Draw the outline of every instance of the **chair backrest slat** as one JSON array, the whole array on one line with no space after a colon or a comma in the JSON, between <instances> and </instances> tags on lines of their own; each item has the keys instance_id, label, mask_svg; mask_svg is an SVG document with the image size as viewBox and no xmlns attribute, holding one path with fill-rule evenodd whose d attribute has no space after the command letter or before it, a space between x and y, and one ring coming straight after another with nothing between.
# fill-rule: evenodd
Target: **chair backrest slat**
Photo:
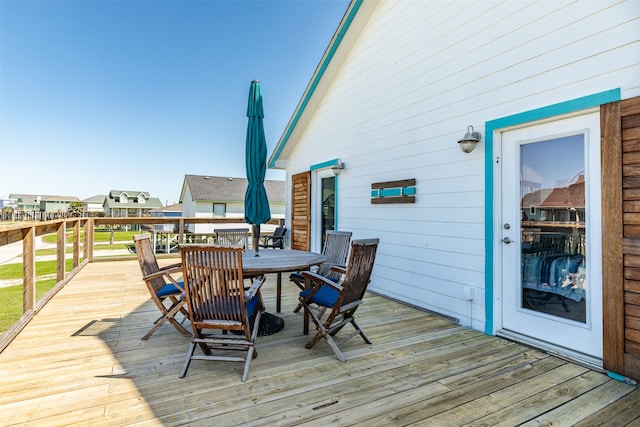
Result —
<instances>
[{"instance_id":1,"label":"chair backrest slat","mask_svg":"<svg viewBox=\"0 0 640 427\"><path fill-rule=\"evenodd\" d=\"M246 248L248 248L249 237L249 229L241 228L239 229L215 229L214 231L217 245L224 245L229 246L242 245Z\"/></svg>"},{"instance_id":2,"label":"chair backrest slat","mask_svg":"<svg viewBox=\"0 0 640 427\"><path fill-rule=\"evenodd\" d=\"M326 277L332 277L334 273L330 270L333 265L345 266L349 252L350 243L352 232L329 230L326 233L325 240L322 253L327 257L327 261L319 267L318 273Z\"/></svg>"},{"instance_id":3,"label":"chair backrest slat","mask_svg":"<svg viewBox=\"0 0 640 427\"><path fill-rule=\"evenodd\" d=\"M342 283L343 288L341 304L343 306L355 301L362 300L370 281L378 245L380 239L362 239L360 240L355 240L351 242L351 250L347 270Z\"/></svg>"},{"instance_id":4,"label":"chair backrest slat","mask_svg":"<svg viewBox=\"0 0 640 427\"><path fill-rule=\"evenodd\" d=\"M193 322L222 321L239 322L244 325L246 321L246 311L244 303L244 288L242 270L242 257L243 247L239 246L203 245L181 245L179 249L183 260L183 272L187 297L187 305Z\"/></svg>"},{"instance_id":5,"label":"chair backrest slat","mask_svg":"<svg viewBox=\"0 0 640 427\"><path fill-rule=\"evenodd\" d=\"M144 277L157 272L160 270L151 241L151 236L148 234L133 235L134 244L140 267L143 277ZM157 293L166 283L162 277L157 277L157 278L150 280L150 282Z\"/></svg>"}]
</instances>

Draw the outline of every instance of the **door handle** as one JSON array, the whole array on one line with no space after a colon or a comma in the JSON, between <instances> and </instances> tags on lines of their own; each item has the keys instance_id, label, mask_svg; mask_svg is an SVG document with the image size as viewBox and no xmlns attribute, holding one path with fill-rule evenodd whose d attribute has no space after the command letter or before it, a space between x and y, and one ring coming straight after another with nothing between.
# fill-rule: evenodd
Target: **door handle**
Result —
<instances>
[{"instance_id":1,"label":"door handle","mask_svg":"<svg viewBox=\"0 0 640 427\"><path fill-rule=\"evenodd\" d=\"M502 239L503 243L508 244L512 243L513 242L509 237L505 237Z\"/></svg>"}]
</instances>

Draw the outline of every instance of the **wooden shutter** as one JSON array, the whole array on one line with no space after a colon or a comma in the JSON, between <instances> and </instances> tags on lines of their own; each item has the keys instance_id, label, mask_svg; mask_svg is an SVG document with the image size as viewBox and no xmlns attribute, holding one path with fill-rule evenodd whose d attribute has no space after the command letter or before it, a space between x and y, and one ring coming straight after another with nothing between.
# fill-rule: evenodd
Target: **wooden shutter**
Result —
<instances>
[{"instance_id":1,"label":"wooden shutter","mask_svg":"<svg viewBox=\"0 0 640 427\"><path fill-rule=\"evenodd\" d=\"M291 218L291 249L310 251L310 236L311 214L311 173L308 171L292 176Z\"/></svg>"},{"instance_id":2,"label":"wooden shutter","mask_svg":"<svg viewBox=\"0 0 640 427\"><path fill-rule=\"evenodd\" d=\"M603 280L603 332L604 336L603 361L605 369L621 374L636 380L640 380L640 97L604 105L601 109L602 190Z\"/></svg>"}]
</instances>

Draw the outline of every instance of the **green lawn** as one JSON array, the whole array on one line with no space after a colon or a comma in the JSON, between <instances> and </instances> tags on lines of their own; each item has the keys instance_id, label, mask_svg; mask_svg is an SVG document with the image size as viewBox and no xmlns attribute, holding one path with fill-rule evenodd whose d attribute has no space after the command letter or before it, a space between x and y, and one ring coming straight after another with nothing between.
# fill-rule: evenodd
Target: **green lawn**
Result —
<instances>
[{"instance_id":1,"label":"green lawn","mask_svg":"<svg viewBox=\"0 0 640 427\"><path fill-rule=\"evenodd\" d=\"M0 288L0 300L2 301L3 307L0 311L0 334L3 333L11 327L22 315L23 288L22 285L18 285L8 287ZM36 287L36 299L38 300L57 283L54 277L53 279L45 279L37 282Z\"/></svg>"},{"instance_id":2,"label":"green lawn","mask_svg":"<svg viewBox=\"0 0 640 427\"><path fill-rule=\"evenodd\" d=\"M114 231L114 242L133 242L133 236L141 233L138 231ZM94 233L94 242L109 242L111 237L111 232L104 230L96 230ZM57 237L55 233L42 236L43 241L46 243L57 243ZM67 242L69 243L73 242L73 229L68 229L66 233L67 235ZM84 241L84 233L81 229L80 236L81 241Z\"/></svg>"},{"instance_id":3,"label":"green lawn","mask_svg":"<svg viewBox=\"0 0 640 427\"><path fill-rule=\"evenodd\" d=\"M7 280L19 279L23 277L23 267L22 263L12 264L0 265L0 279ZM36 262L36 276L40 276L52 274L56 274L57 264L55 260L45 261ZM74 260L68 259L65 262L66 267L65 268L66 271L71 271Z\"/></svg>"},{"instance_id":4,"label":"green lawn","mask_svg":"<svg viewBox=\"0 0 640 427\"><path fill-rule=\"evenodd\" d=\"M114 243L113 245L106 244L102 244L94 245L94 251L106 250L110 250L129 249L133 244ZM57 251L54 247L50 249L42 249L36 250L36 256L56 255ZM67 247L65 250L66 253L73 253L73 247ZM81 252L82 254L82 247Z\"/></svg>"}]
</instances>

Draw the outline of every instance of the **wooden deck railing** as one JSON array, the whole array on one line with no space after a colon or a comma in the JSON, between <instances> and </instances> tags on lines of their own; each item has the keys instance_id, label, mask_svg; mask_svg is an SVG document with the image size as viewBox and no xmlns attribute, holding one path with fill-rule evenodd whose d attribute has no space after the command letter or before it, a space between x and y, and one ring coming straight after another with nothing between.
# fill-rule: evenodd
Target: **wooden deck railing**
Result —
<instances>
[{"instance_id":1,"label":"wooden deck railing","mask_svg":"<svg viewBox=\"0 0 640 427\"><path fill-rule=\"evenodd\" d=\"M98 218L71 218L25 224L11 225L0 229L0 246L22 241L23 287L22 316L5 332L0 335L0 353L47 303L67 283L88 263L95 261L94 252L94 231L96 227L103 226L150 225L174 225L179 243L185 242L186 226L193 224L236 224L242 222L242 218L234 218L138 217L117 218L113 217L102 217ZM56 233L56 284L40 299L36 300L36 237ZM74 249L71 258L71 270L66 272L66 250L69 244ZM73 230L71 243L67 243L66 232L69 228ZM81 240L81 227L83 231L82 256L80 256ZM272 220L271 223L278 224L279 220Z\"/></svg>"}]
</instances>

